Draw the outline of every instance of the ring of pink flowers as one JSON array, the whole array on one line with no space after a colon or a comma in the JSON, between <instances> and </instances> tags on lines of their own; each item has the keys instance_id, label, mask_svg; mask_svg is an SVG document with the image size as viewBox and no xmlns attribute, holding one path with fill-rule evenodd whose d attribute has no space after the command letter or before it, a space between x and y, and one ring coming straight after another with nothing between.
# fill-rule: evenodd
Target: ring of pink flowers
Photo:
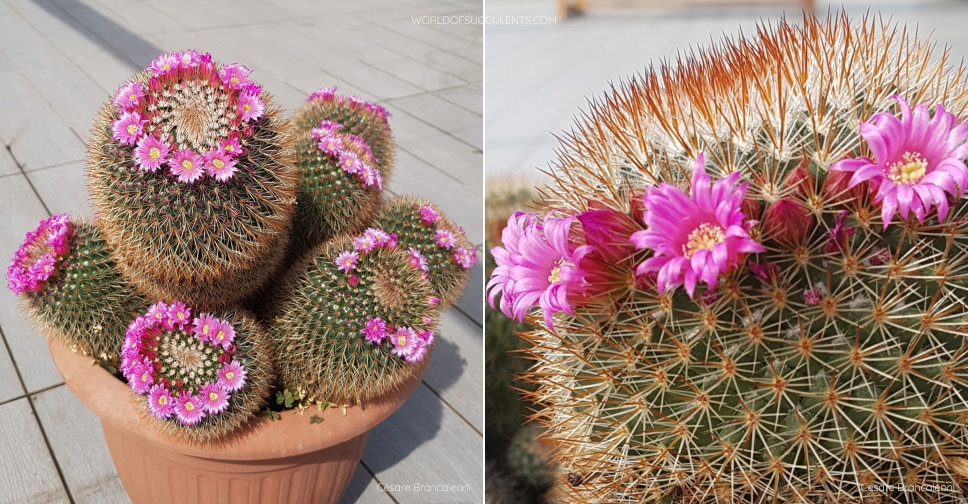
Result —
<instances>
[{"instance_id":1,"label":"ring of pink flowers","mask_svg":"<svg viewBox=\"0 0 968 504\"><path fill-rule=\"evenodd\" d=\"M35 292L39 291L45 282L58 271L60 261L68 254L70 234L68 214L57 214L41 221L36 229L27 233L25 240L15 252L7 272L8 284L15 293ZM32 264L26 264L28 257L28 250L38 238L44 236L46 232L50 232L45 244L53 254L53 269L46 276L30 272Z\"/></svg>"}]
</instances>

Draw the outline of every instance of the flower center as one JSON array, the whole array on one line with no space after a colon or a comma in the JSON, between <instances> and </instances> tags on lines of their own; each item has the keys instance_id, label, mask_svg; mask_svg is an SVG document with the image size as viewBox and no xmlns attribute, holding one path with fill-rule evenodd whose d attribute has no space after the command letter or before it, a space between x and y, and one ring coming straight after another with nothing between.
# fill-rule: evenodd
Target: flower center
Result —
<instances>
[{"instance_id":1,"label":"flower center","mask_svg":"<svg viewBox=\"0 0 968 504\"><path fill-rule=\"evenodd\" d=\"M193 162L189 160L185 160L180 164L182 164L183 170L184 172L189 173L193 170Z\"/></svg>"},{"instance_id":2,"label":"flower center","mask_svg":"<svg viewBox=\"0 0 968 504\"><path fill-rule=\"evenodd\" d=\"M396 346L405 346L407 342L406 337L403 335L399 336L398 337L398 345Z\"/></svg>"},{"instance_id":3,"label":"flower center","mask_svg":"<svg viewBox=\"0 0 968 504\"><path fill-rule=\"evenodd\" d=\"M152 159L156 160L160 158L160 149L156 147L152 147L149 151L149 155Z\"/></svg>"},{"instance_id":4,"label":"flower center","mask_svg":"<svg viewBox=\"0 0 968 504\"><path fill-rule=\"evenodd\" d=\"M215 168L218 169L222 169L224 165L223 161L219 159L214 159L212 163Z\"/></svg>"},{"instance_id":5,"label":"flower center","mask_svg":"<svg viewBox=\"0 0 968 504\"><path fill-rule=\"evenodd\" d=\"M700 250L710 250L716 245L725 241L725 235L723 229L718 225L707 223L703 223L692 231L689 235L686 244L682 246L683 255L687 258L691 258L693 254Z\"/></svg>"},{"instance_id":6,"label":"flower center","mask_svg":"<svg viewBox=\"0 0 968 504\"><path fill-rule=\"evenodd\" d=\"M889 165L889 179L896 184L903 185L911 185L917 183L926 173L927 162L918 152L905 152L901 160Z\"/></svg>"},{"instance_id":7,"label":"flower center","mask_svg":"<svg viewBox=\"0 0 968 504\"><path fill-rule=\"evenodd\" d=\"M135 134L137 130L137 125L133 124L129 124L127 128L127 132L130 134Z\"/></svg>"},{"instance_id":8,"label":"flower center","mask_svg":"<svg viewBox=\"0 0 968 504\"><path fill-rule=\"evenodd\" d=\"M557 261L552 269L548 278L549 283L553 284L557 283L561 281L561 269L563 266L575 268L575 264L563 258Z\"/></svg>"},{"instance_id":9,"label":"flower center","mask_svg":"<svg viewBox=\"0 0 968 504\"><path fill-rule=\"evenodd\" d=\"M187 411L192 411L195 409L194 404L189 401L185 403L184 409Z\"/></svg>"},{"instance_id":10,"label":"flower center","mask_svg":"<svg viewBox=\"0 0 968 504\"><path fill-rule=\"evenodd\" d=\"M158 400L158 404L163 406L167 404L167 398L164 396L159 396Z\"/></svg>"},{"instance_id":11,"label":"flower center","mask_svg":"<svg viewBox=\"0 0 968 504\"><path fill-rule=\"evenodd\" d=\"M219 398L219 395L215 392L210 392L209 395L209 400L214 402L215 401Z\"/></svg>"}]
</instances>

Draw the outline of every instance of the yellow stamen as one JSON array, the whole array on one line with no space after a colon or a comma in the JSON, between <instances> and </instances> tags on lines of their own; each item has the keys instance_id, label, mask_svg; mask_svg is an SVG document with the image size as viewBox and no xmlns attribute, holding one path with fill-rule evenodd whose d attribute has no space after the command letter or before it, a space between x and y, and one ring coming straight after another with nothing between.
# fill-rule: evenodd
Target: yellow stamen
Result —
<instances>
[{"instance_id":1,"label":"yellow stamen","mask_svg":"<svg viewBox=\"0 0 968 504\"><path fill-rule=\"evenodd\" d=\"M405 336L404 335L400 335L399 337L398 335L398 345L396 346L402 346L406 345L407 341Z\"/></svg>"},{"instance_id":2,"label":"yellow stamen","mask_svg":"<svg viewBox=\"0 0 968 504\"><path fill-rule=\"evenodd\" d=\"M219 159L214 159L212 162L213 166L217 169L221 169L224 165L223 161Z\"/></svg>"},{"instance_id":3,"label":"yellow stamen","mask_svg":"<svg viewBox=\"0 0 968 504\"><path fill-rule=\"evenodd\" d=\"M686 244L682 246L683 255L687 258L691 258L692 255L700 250L710 250L716 245L725 241L725 235L722 227L714 224L707 223L703 223L692 231L689 235Z\"/></svg>"},{"instance_id":4,"label":"yellow stamen","mask_svg":"<svg viewBox=\"0 0 968 504\"><path fill-rule=\"evenodd\" d=\"M219 395L215 392L211 392L210 391L209 396L210 401L214 401L218 399Z\"/></svg>"},{"instance_id":5,"label":"yellow stamen","mask_svg":"<svg viewBox=\"0 0 968 504\"><path fill-rule=\"evenodd\" d=\"M158 404L163 406L167 404L167 397L163 396L159 396L158 400Z\"/></svg>"},{"instance_id":6,"label":"yellow stamen","mask_svg":"<svg viewBox=\"0 0 968 504\"><path fill-rule=\"evenodd\" d=\"M208 335L208 334L210 331L210 327L208 324L204 324L202 328L202 331L203 335Z\"/></svg>"},{"instance_id":7,"label":"yellow stamen","mask_svg":"<svg viewBox=\"0 0 968 504\"><path fill-rule=\"evenodd\" d=\"M160 149L156 147L152 147L149 151L149 155L152 159L156 160L160 158Z\"/></svg>"},{"instance_id":8,"label":"yellow stamen","mask_svg":"<svg viewBox=\"0 0 968 504\"><path fill-rule=\"evenodd\" d=\"M902 160L889 165L889 177L894 184L905 185L912 185L918 182L926 173L927 162L918 152L905 152L902 158Z\"/></svg>"},{"instance_id":9,"label":"yellow stamen","mask_svg":"<svg viewBox=\"0 0 968 504\"><path fill-rule=\"evenodd\" d=\"M129 124L131 125L128 125L127 130L129 134L133 134L136 133L137 129L137 125L133 124Z\"/></svg>"},{"instance_id":10,"label":"yellow stamen","mask_svg":"<svg viewBox=\"0 0 968 504\"><path fill-rule=\"evenodd\" d=\"M230 381L234 379L234 372L230 371L225 374L225 376L226 380Z\"/></svg>"},{"instance_id":11,"label":"yellow stamen","mask_svg":"<svg viewBox=\"0 0 968 504\"><path fill-rule=\"evenodd\" d=\"M246 113L248 113L250 109L250 105L248 104L244 104L243 107L243 111Z\"/></svg>"},{"instance_id":12,"label":"yellow stamen","mask_svg":"<svg viewBox=\"0 0 968 504\"><path fill-rule=\"evenodd\" d=\"M195 408L192 402L186 402L184 409L188 411L193 411Z\"/></svg>"}]
</instances>

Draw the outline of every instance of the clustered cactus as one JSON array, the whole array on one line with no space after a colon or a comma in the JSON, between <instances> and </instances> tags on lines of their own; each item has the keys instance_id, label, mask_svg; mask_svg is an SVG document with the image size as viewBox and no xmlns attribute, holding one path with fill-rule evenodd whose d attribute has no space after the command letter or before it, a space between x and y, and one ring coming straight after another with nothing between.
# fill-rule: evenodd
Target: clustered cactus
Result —
<instances>
[{"instance_id":1,"label":"clustered cactus","mask_svg":"<svg viewBox=\"0 0 968 504\"><path fill-rule=\"evenodd\" d=\"M544 424L561 468L553 492L560 502L825 502L963 502L968 496L968 398L968 311L964 303L968 257L968 166L968 85L963 68L953 68L924 41L893 25L870 19L853 24L845 17L806 18L801 25L781 22L750 40L728 41L717 49L647 73L616 88L589 111L564 143L540 214L516 214L508 222L487 289L508 316L528 318L538 327L525 335L535 364L523 377L537 386L530 398L544 407L535 416Z\"/></svg>"},{"instance_id":2,"label":"clustered cactus","mask_svg":"<svg viewBox=\"0 0 968 504\"><path fill-rule=\"evenodd\" d=\"M129 385L148 422L176 437L195 442L218 440L246 425L266 404L273 391L298 394L297 406L363 403L391 391L416 374L433 349L440 302L451 304L461 291L449 289L443 298L431 287L432 272L390 231L377 228L374 219L383 204L380 191L393 163L393 144L385 109L355 97L340 97L332 89L315 92L290 121L240 64L216 64L208 54L190 50L163 54L122 86L98 114L88 146L88 182L96 217L92 222L57 215L44 220L15 253L7 274L9 288L19 295L27 312L48 335L100 360L102 365ZM476 252L466 243L461 271L449 271L451 283L465 285Z\"/></svg>"}]
</instances>

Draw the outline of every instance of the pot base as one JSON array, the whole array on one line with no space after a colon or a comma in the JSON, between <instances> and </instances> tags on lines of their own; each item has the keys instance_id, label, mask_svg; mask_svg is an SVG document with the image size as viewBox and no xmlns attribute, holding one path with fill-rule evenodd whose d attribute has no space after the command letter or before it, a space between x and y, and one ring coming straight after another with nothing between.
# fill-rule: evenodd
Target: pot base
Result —
<instances>
[{"instance_id":1,"label":"pot base","mask_svg":"<svg viewBox=\"0 0 968 504\"><path fill-rule=\"evenodd\" d=\"M368 432L340 444L315 452L271 460L249 461L214 460L173 452L160 452L144 440L110 424L102 422L105 438L121 481L133 504L167 504L175 502L189 504L324 503L336 503L348 487L365 448Z\"/></svg>"}]
</instances>

